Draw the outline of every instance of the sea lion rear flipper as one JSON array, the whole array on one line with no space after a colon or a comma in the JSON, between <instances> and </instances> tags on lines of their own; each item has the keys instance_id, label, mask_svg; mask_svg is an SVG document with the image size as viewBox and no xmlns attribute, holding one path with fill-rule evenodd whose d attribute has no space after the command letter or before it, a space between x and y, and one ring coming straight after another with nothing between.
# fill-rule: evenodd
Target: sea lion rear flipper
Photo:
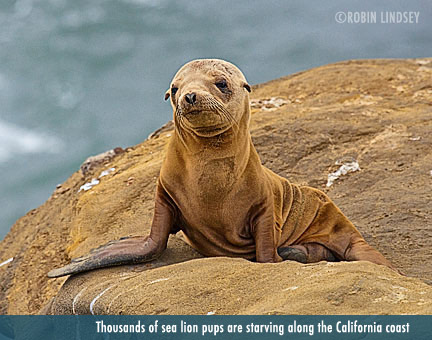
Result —
<instances>
[{"instance_id":1,"label":"sea lion rear flipper","mask_svg":"<svg viewBox=\"0 0 432 340\"><path fill-rule=\"evenodd\" d=\"M63 267L52 270L48 273L48 277L52 278L64 276L101 268L118 265L127 264L147 262L157 258L161 252L157 250L157 244L148 237L126 237L115 241L111 241L106 244L94 249L88 254L72 260L71 263Z\"/></svg>"},{"instance_id":2,"label":"sea lion rear flipper","mask_svg":"<svg viewBox=\"0 0 432 340\"><path fill-rule=\"evenodd\" d=\"M338 260L331 251L324 246L320 244L316 243L304 243L304 244L278 248L278 253L282 258L284 260L289 260L296 261L302 263L311 263L315 262L324 261L333 262Z\"/></svg>"}]
</instances>

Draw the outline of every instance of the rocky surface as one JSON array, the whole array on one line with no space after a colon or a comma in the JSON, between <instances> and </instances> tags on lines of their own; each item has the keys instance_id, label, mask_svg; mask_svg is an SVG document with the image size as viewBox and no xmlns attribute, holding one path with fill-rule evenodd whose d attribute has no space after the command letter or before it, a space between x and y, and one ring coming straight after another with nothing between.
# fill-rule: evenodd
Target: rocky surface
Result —
<instances>
[{"instance_id":1,"label":"rocky surface","mask_svg":"<svg viewBox=\"0 0 432 340\"><path fill-rule=\"evenodd\" d=\"M402 277L389 269L366 262L357 262L354 267L351 263L331 263L323 262L305 265L288 261L278 264L260 264L241 259L217 258L204 258L149 270L135 268L127 270L119 268L102 270L83 275L78 275L70 279L53 302L49 311L55 314L185 314L248 314L359 314L432 314L432 288L416 279Z\"/></svg>"},{"instance_id":2,"label":"rocky surface","mask_svg":"<svg viewBox=\"0 0 432 340\"><path fill-rule=\"evenodd\" d=\"M104 269L69 278L47 279L46 273L97 246L117 238L148 233L152 215L155 184L163 157L165 145L172 132L172 125L168 125L143 143L86 167L85 175L79 170L56 189L48 201L17 221L0 245L0 312L12 314L38 313L45 305L44 312L59 313L198 314L217 313L248 314L311 313L332 314L367 313L376 314L389 313L432 314L432 141L432 59L415 60L379 60L349 61L328 65L255 86L251 95L253 114L251 130L254 142L264 164L277 173L295 182L310 185L326 191L363 234L367 241L377 248L409 277L403 277L383 267L364 262L352 263L324 263L304 265L288 262L277 264L257 264L238 259L204 259L181 241L181 234L170 238L168 249L161 259L152 264ZM327 186L328 175L340 171L332 186Z\"/></svg>"}]
</instances>

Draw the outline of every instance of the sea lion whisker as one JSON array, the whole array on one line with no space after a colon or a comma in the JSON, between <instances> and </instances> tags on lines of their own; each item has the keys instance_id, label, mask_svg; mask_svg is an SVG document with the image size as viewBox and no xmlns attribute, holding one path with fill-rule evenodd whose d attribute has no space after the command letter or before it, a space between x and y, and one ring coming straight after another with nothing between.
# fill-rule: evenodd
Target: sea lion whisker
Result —
<instances>
[{"instance_id":1,"label":"sea lion whisker","mask_svg":"<svg viewBox=\"0 0 432 340\"><path fill-rule=\"evenodd\" d=\"M234 118L232 115L226 108L222 107L222 110L227 117L228 120L234 125L238 128L239 128L239 124L238 123Z\"/></svg>"},{"instance_id":2,"label":"sea lion whisker","mask_svg":"<svg viewBox=\"0 0 432 340\"><path fill-rule=\"evenodd\" d=\"M237 127L238 127L238 123L234 118L230 112L224 107L224 105L215 99L206 97L206 101L205 102L209 104L212 109L220 114L229 122Z\"/></svg>"}]
</instances>

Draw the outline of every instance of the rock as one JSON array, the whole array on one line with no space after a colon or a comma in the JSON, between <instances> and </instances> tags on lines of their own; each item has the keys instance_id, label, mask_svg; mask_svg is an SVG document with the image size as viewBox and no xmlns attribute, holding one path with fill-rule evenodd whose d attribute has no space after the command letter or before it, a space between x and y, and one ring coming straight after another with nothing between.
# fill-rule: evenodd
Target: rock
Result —
<instances>
[{"instance_id":1,"label":"rock","mask_svg":"<svg viewBox=\"0 0 432 340\"><path fill-rule=\"evenodd\" d=\"M113 149L97 155L87 158L81 166L80 168L83 175L85 176L93 169L101 166L102 164L107 163L117 155L124 152L124 150L120 147L118 147Z\"/></svg>"},{"instance_id":2,"label":"rock","mask_svg":"<svg viewBox=\"0 0 432 340\"><path fill-rule=\"evenodd\" d=\"M416 279L403 277L384 267L365 262L359 262L354 265L346 262L336 263L322 263L303 265L291 261L275 264L265 264L253 263L243 259L217 258L204 258L163 267L147 271L133 271L128 268L111 268L74 276L67 281L53 302L50 312L56 314L190 314L205 315L209 313L220 314L356 314L432 314L432 288Z\"/></svg>"},{"instance_id":3,"label":"rock","mask_svg":"<svg viewBox=\"0 0 432 340\"><path fill-rule=\"evenodd\" d=\"M171 238L166 254L153 264L105 269L70 277L64 286L65 278L50 280L45 276L48 271L109 241L121 237L148 234L152 218L154 190L166 144L172 133L172 126L168 125L149 140L86 168L86 175L76 172L56 190L48 201L17 221L0 245L0 263L14 258L0 268L0 314L35 314L45 306L44 312L70 313L75 298L75 312L89 312L93 300L93 313L176 313L180 314L209 312L241 314L316 313L410 313L430 314L432 298L432 278L432 179L430 175L432 160L432 84L430 59L415 60L375 60L349 61L324 66L255 86L252 93L253 104L251 129L254 142L264 164L277 173L295 182L310 185L326 191L363 234L367 241L378 249L409 277L403 277L380 266L362 262L303 265L290 262L278 264L259 264L237 259L203 259L180 240L180 235ZM347 158L357 161L360 171L348 172L336 179L330 187L326 187L328 175L337 171ZM88 190L79 192L80 186L98 178L99 183ZM99 179L102 171L116 169Z\"/></svg>"}]
</instances>

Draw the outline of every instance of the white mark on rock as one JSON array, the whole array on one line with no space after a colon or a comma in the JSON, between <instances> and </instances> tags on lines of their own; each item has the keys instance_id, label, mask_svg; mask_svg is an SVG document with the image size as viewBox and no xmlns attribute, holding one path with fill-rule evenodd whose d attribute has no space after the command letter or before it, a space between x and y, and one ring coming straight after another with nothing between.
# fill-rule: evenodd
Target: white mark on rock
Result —
<instances>
[{"instance_id":1,"label":"white mark on rock","mask_svg":"<svg viewBox=\"0 0 432 340\"><path fill-rule=\"evenodd\" d=\"M391 291L387 292L387 294L379 298L377 298L372 302L374 303L391 302L389 303L397 304L407 302L407 298L405 293L404 292L408 291L408 289L404 287L393 285L391 287Z\"/></svg>"},{"instance_id":2,"label":"white mark on rock","mask_svg":"<svg viewBox=\"0 0 432 340\"><path fill-rule=\"evenodd\" d=\"M429 172L432 177L432 170L429 171L431 172Z\"/></svg>"},{"instance_id":3,"label":"white mark on rock","mask_svg":"<svg viewBox=\"0 0 432 340\"><path fill-rule=\"evenodd\" d=\"M419 141L421 138L421 136L416 136L418 137L412 137L408 139L411 141Z\"/></svg>"},{"instance_id":4,"label":"white mark on rock","mask_svg":"<svg viewBox=\"0 0 432 340\"><path fill-rule=\"evenodd\" d=\"M293 287L289 287L282 290L284 291L288 291L291 290L291 291L295 290L299 288L298 286L291 286Z\"/></svg>"},{"instance_id":5,"label":"white mark on rock","mask_svg":"<svg viewBox=\"0 0 432 340\"><path fill-rule=\"evenodd\" d=\"M272 97L269 99L265 99L251 100L251 107L254 108L258 108L264 111L273 111L280 107L290 103L291 102L287 100L282 98L276 97Z\"/></svg>"},{"instance_id":6,"label":"white mark on rock","mask_svg":"<svg viewBox=\"0 0 432 340\"><path fill-rule=\"evenodd\" d=\"M7 260L1 263L0 262L0 267L1 267L13 261L14 258L12 257L8 259Z\"/></svg>"},{"instance_id":7,"label":"white mark on rock","mask_svg":"<svg viewBox=\"0 0 432 340\"><path fill-rule=\"evenodd\" d=\"M101 182L97 179L92 179L91 182L89 182L81 186L78 192L81 192L82 190L87 191L89 190L96 185L100 183Z\"/></svg>"},{"instance_id":8,"label":"white mark on rock","mask_svg":"<svg viewBox=\"0 0 432 340\"><path fill-rule=\"evenodd\" d=\"M114 284L110 286L97 295L91 302L90 305L90 311L93 316L94 314L93 309L94 305L99 298L109 290L115 286Z\"/></svg>"},{"instance_id":9,"label":"white mark on rock","mask_svg":"<svg viewBox=\"0 0 432 340\"><path fill-rule=\"evenodd\" d=\"M423 300L425 299L419 299L419 302L416 304L420 306L420 305L424 305L428 303Z\"/></svg>"},{"instance_id":10,"label":"white mark on rock","mask_svg":"<svg viewBox=\"0 0 432 340\"><path fill-rule=\"evenodd\" d=\"M430 63L431 61L432 60L424 59L419 59L415 61L417 62L416 63L420 65L426 65Z\"/></svg>"},{"instance_id":11,"label":"white mark on rock","mask_svg":"<svg viewBox=\"0 0 432 340\"><path fill-rule=\"evenodd\" d=\"M359 164L356 160L352 160L354 161L346 162L340 166L340 168L336 171L332 173L328 174L328 180L326 186L329 187L333 185L334 181L338 179L340 176L345 175L350 172L355 172L360 170ZM337 165L340 162L336 162Z\"/></svg>"},{"instance_id":12,"label":"white mark on rock","mask_svg":"<svg viewBox=\"0 0 432 340\"><path fill-rule=\"evenodd\" d=\"M208 315L214 315L217 313L215 311L211 311L206 314Z\"/></svg>"},{"instance_id":13,"label":"white mark on rock","mask_svg":"<svg viewBox=\"0 0 432 340\"><path fill-rule=\"evenodd\" d=\"M102 171L98 178L100 179L101 178L108 175L112 172L116 170L115 169L114 167L112 168L111 168L107 170Z\"/></svg>"},{"instance_id":14,"label":"white mark on rock","mask_svg":"<svg viewBox=\"0 0 432 340\"><path fill-rule=\"evenodd\" d=\"M158 279L150 282L147 284L152 284L157 283L163 281L169 280L169 278L160 278L162 279Z\"/></svg>"},{"instance_id":15,"label":"white mark on rock","mask_svg":"<svg viewBox=\"0 0 432 340\"><path fill-rule=\"evenodd\" d=\"M75 306L78 301L78 300L82 294L88 287L85 287L74 297L72 305L72 310L74 315L77 315L75 308Z\"/></svg>"},{"instance_id":16,"label":"white mark on rock","mask_svg":"<svg viewBox=\"0 0 432 340\"><path fill-rule=\"evenodd\" d=\"M378 276L378 278L384 280L389 281L390 279L386 277L380 276Z\"/></svg>"}]
</instances>

